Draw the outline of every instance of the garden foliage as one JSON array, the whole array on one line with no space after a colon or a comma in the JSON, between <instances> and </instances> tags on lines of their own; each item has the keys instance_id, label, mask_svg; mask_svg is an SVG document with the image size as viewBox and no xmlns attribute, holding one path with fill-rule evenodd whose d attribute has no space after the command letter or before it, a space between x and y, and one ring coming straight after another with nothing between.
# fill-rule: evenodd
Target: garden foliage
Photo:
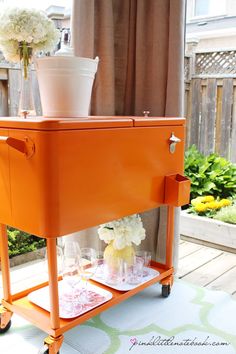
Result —
<instances>
[{"instance_id":1,"label":"garden foliage","mask_svg":"<svg viewBox=\"0 0 236 354\"><path fill-rule=\"evenodd\" d=\"M9 254L10 258L14 256L26 253L31 251L35 251L36 249L41 248L45 246L45 240L32 235L27 234L27 233L11 227L8 227L8 238Z\"/></svg>"},{"instance_id":2,"label":"garden foliage","mask_svg":"<svg viewBox=\"0 0 236 354\"><path fill-rule=\"evenodd\" d=\"M216 219L227 223L236 224L236 204L223 208L217 212L215 216L214 215L214 219Z\"/></svg>"},{"instance_id":3,"label":"garden foliage","mask_svg":"<svg viewBox=\"0 0 236 354\"><path fill-rule=\"evenodd\" d=\"M198 151L195 145L193 145L185 152L185 174L191 181L191 192L190 199L193 199L199 196L210 195L221 198L230 198L228 197L236 198L236 165L230 162L216 154L210 154L209 156L205 156Z\"/></svg>"}]
</instances>

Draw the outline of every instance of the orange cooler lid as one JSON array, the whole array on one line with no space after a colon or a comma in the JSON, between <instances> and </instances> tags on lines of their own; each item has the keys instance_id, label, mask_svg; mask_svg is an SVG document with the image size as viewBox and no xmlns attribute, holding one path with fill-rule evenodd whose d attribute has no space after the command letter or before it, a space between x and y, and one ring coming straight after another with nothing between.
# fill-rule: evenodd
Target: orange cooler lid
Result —
<instances>
[{"instance_id":1,"label":"orange cooler lid","mask_svg":"<svg viewBox=\"0 0 236 354\"><path fill-rule=\"evenodd\" d=\"M91 129L114 128L122 128L144 126L156 126L183 125L185 120L184 118L143 117L121 116L88 116L90 117L72 118L60 118L30 117L26 119L18 117L0 117L0 128L21 129L54 131L55 130L70 130Z\"/></svg>"},{"instance_id":2,"label":"orange cooler lid","mask_svg":"<svg viewBox=\"0 0 236 354\"><path fill-rule=\"evenodd\" d=\"M147 126L173 126L184 125L185 123L185 118L169 117L145 117L141 116L143 117L133 117L134 122L134 126L138 127L139 125L140 127Z\"/></svg>"}]
</instances>

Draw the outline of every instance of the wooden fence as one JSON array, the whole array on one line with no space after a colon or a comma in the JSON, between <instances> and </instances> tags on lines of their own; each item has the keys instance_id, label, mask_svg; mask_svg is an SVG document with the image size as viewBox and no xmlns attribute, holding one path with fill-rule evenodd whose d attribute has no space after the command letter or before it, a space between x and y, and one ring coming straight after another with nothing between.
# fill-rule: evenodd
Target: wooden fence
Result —
<instances>
[{"instance_id":1,"label":"wooden fence","mask_svg":"<svg viewBox=\"0 0 236 354\"><path fill-rule=\"evenodd\" d=\"M195 144L204 155L214 152L236 163L236 68L235 64L236 51L225 51L201 53L197 53L185 59L185 66L188 66L188 71L185 67L185 115L187 118L187 146Z\"/></svg>"},{"instance_id":2,"label":"wooden fence","mask_svg":"<svg viewBox=\"0 0 236 354\"><path fill-rule=\"evenodd\" d=\"M216 152L236 163L236 79L230 78L223 79L211 78L207 79L193 78L190 83L185 85L185 115L187 118L187 146L195 144L203 154L208 155L209 153Z\"/></svg>"}]
</instances>

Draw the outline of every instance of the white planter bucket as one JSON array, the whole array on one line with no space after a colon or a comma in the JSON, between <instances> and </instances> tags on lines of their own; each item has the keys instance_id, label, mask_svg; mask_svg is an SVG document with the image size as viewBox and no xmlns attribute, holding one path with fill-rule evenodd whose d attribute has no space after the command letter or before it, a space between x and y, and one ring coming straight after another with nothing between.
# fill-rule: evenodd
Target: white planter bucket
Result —
<instances>
[{"instance_id":1,"label":"white planter bucket","mask_svg":"<svg viewBox=\"0 0 236 354\"><path fill-rule=\"evenodd\" d=\"M36 58L35 65L37 73L43 113L45 117L71 118L76 117L87 116L89 115L91 96L94 79L96 73L99 60L98 58L92 59L79 57L63 56L57 56L53 57Z\"/></svg>"}]
</instances>

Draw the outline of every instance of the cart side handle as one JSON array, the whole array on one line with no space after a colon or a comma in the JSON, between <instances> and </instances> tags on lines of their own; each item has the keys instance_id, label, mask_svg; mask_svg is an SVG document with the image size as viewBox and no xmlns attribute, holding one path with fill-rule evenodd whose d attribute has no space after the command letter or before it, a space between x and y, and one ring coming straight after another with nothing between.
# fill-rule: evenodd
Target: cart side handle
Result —
<instances>
[{"instance_id":1,"label":"cart side handle","mask_svg":"<svg viewBox=\"0 0 236 354\"><path fill-rule=\"evenodd\" d=\"M24 137L24 139L23 140L11 137L5 136L0 136L0 142L6 143L6 144L20 152L26 155L27 159L28 158L32 157L35 152L35 145L33 141L28 137Z\"/></svg>"}]
</instances>

